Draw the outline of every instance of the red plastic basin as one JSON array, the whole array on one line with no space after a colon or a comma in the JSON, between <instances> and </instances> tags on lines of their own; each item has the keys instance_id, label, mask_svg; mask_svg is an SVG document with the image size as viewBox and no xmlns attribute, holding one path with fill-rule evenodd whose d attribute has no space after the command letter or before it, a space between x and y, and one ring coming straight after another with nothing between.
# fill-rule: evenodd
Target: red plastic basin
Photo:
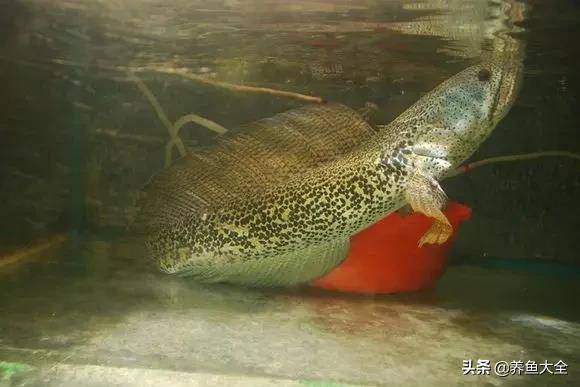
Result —
<instances>
[{"instance_id":1,"label":"red plastic basin","mask_svg":"<svg viewBox=\"0 0 580 387\"><path fill-rule=\"evenodd\" d=\"M471 208L452 201L444 212L453 226L454 232L450 239L442 245L425 245L419 249L418 241L432 223L432 219L417 213L406 216L393 213L370 227L351 237L351 244L348 257L337 267L325 276L313 282L311 286L332 290L356 293L393 293L413 291L431 287L443 273L447 264L447 255L455 238L459 225L471 217Z\"/></svg>"}]
</instances>

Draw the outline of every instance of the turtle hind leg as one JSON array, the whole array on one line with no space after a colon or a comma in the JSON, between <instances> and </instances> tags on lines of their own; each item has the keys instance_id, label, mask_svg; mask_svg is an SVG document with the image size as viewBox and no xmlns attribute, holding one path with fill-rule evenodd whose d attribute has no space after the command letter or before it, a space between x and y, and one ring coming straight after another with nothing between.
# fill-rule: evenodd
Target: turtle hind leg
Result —
<instances>
[{"instance_id":1,"label":"turtle hind leg","mask_svg":"<svg viewBox=\"0 0 580 387\"><path fill-rule=\"evenodd\" d=\"M414 211L421 213L434 219L433 224L421 238L418 243L420 248L425 244L442 244L446 242L452 234L453 229L449 221L441 210L447 204L447 197L437 181L431 177L418 173L414 173L405 192L405 198Z\"/></svg>"}]
</instances>

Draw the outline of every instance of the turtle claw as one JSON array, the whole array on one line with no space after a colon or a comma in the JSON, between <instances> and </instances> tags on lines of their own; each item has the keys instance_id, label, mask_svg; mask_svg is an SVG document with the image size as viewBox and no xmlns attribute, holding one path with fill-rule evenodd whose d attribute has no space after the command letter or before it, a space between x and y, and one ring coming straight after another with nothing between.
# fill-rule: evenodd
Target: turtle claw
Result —
<instances>
[{"instance_id":1,"label":"turtle claw","mask_svg":"<svg viewBox=\"0 0 580 387\"><path fill-rule=\"evenodd\" d=\"M418 243L418 246L421 247L425 244L443 244L449 239L452 234L453 229L451 225L447 223L441 222L436 219L433 224L421 238Z\"/></svg>"}]
</instances>

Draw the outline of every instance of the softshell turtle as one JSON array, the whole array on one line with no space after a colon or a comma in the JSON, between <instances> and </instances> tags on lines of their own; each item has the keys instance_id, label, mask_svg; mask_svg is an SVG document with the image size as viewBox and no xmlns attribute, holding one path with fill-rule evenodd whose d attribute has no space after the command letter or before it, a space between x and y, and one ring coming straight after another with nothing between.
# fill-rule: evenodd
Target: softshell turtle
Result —
<instances>
[{"instance_id":1,"label":"softshell turtle","mask_svg":"<svg viewBox=\"0 0 580 387\"><path fill-rule=\"evenodd\" d=\"M152 257L161 271L191 277L204 282L226 282L257 286L283 286L299 284L320 277L339 264L347 255L350 236L405 205L432 218L433 225L418 243L444 243L452 232L451 226L441 211L447 199L438 181L470 156L507 113L516 97L522 69L522 62L511 60L482 63L468 68L439 85L389 124L374 128L355 110L340 104L311 105L288 111L255 122L221 137L215 146L187 155L152 179L138 204L140 211L133 228L143 234Z\"/></svg>"}]
</instances>

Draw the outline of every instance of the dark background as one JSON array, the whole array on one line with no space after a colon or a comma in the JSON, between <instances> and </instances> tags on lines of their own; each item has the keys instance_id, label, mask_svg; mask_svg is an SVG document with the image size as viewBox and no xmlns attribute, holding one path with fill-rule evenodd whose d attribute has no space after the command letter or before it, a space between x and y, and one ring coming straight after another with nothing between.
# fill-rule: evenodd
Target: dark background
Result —
<instances>
[{"instance_id":1,"label":"dark background","mask_svg":"<svg viewBox=\"0 0 580 387\"><path fill-rule=\"evenodd\" d=\"M225 32L199 44L186 36L172 36L170 30L151 36L137 29L142 15L127 15L113 35L109 29L112 22L101 15L97 5L82 10L73 4L56 10L13 1L0 1L0 154L0 252L10 250L58 231L75 230L85 233L122 234L131 214L131 206L140 187L163 166L163 150L168 134L135 84L126 80L122 72L109 69L111 64L170 61L215 69L217 78L232 82L241 77L249 83L314 94L355 107L370 101L379 105L378 121L388 122L430 88L471 63L477 62L477 58L458 59L440 51L451 43L438 37L404 35L377 30L371 33L345 33L346 46L337 45L334 35L306 33ZM580 161L561 159L544 159L517 163L488 166L443 183L450 197L473 207L473 217L462 228L453 253L454 260L489 258L540 259L579 263L580 197ZM513 109L473 159L509 154L557 149L580 152L579 69L580 6L574 1L531 1L517 38L527 42L526 73L520 96ZM300 105L294 102L265 96L234 94L167 75L143 74L143 78L173 120L192 111L231 127ZM366 11L349 11L352 19L410 20L427 14L423 10L412 14L394 4L370 5ZM210 143L214 135L192 124L181 131L188 146ZM202 21L209 16L194 14ZM155 52L152 58L142 53Z\"/></svg>"}]
</instances>

